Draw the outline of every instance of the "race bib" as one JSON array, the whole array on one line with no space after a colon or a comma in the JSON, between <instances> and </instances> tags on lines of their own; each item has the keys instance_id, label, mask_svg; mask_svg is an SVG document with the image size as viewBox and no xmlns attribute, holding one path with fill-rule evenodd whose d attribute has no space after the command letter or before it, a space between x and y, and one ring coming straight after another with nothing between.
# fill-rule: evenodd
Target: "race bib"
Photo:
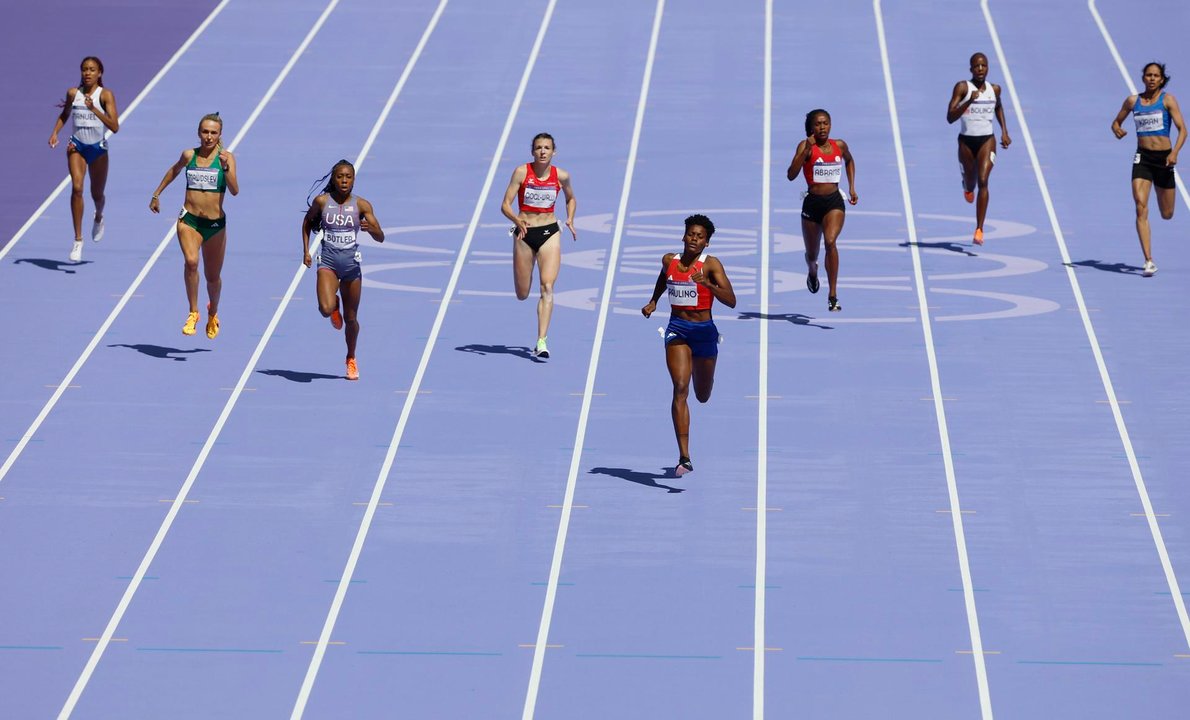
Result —
<instances>
[{"instance_id":1,"label":"race bib","mask_svg":"<svg viewBox=\"0 0 1190 720\"><path fill-rule=\"evenodd\" d=\"M338 247L348 247L356 244L356 232L353 230L347 230L336 228L325 228L324 243L330 245Z\"/></svg>"},{"instance_id":2,"label":"race bib","mask_svg":"<svg viewBox=\"0 0 1190 720\"><path fill-rule=\"evenodd\" d=\"M977 100L968 107L967 113L970 118L991 120L994 116L995 106L995 100Z\"/></svg>"},{"instance_id":3,"label":"race bib","mask_svg":"<svg viewBox=\"0 0 1190 720\"><path fill-rule=\"evenodd\" d=\"M1133 164L1138 166L1141 162L1141 157L1140 153L1135 153L1134 156Z\"/></svg>"},{"instance_id":4,"label":"race bib","mask_svg":"<svg viewBox=\"0 0 1190 720\"><path fill-rule=\"evenodd\" d=\"M840 182L842 173L842 162L841 161L815 163L812 170L812 178L814 183L832 183L837 184Z\"/></svg>"},{"instance_id":5,"label":"race bib","mask_svg":"<svg viewBox=\"0 0 1190 720\"><path fill-rule=\"evenodd\" d=\"M698 304L698 283L669 280L667 284L668 299L671 307L688 308L695 308Z\"/></svg>"},{"instance_id":6,"label":"race bib","mask_svg":"<svg viewBox=\"0 0 1190 720\"><path fill-rule=\"evenodd\" d=\"M556 188L550 187L538 187L526 186L524 192L522 206L540 209L548 209L554 206L556 202L558 192Z\"/></svg>"},{"instance_id":7,"label":"race bib","mask_svg":"<svg viewBox=\"0 0 1190 720\"><path fill-rule=\"evenodd\" d=\"M72 120L75 127L95 127L102 124L96 115L90 110L85 107L74 107L72 113Z\"/></svg>"},{"instance_id":8,"label":"race bib","mask_svg":"<svg viewBox=\"0 0 1190 720\"><path fill-rule=\"evenodd\" d=\"M219 170L215 168L203 168L195 167L186 169L187 183L187 189L205 191L218 191L218 176Z\"/></svg>"},{"instance_id":9,"label":"race bib","mask_svg":"<svg viewBox=\"0 0 1190 720\"><path fill-rule=\"evenodd\" d=\"M1136 130L1138 133L1159 132L1164 132L1164 113L1160 111L1154 112L1138 113L1134 115Z\"/></svg>"}]
</instances>

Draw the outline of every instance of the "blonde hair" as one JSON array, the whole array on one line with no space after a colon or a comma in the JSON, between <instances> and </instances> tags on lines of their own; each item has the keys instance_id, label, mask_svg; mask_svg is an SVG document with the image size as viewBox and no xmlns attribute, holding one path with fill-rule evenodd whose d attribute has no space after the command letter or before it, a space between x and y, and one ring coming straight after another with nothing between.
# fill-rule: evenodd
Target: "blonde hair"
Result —
<instances>
[{"instance_id":1,"label":"blonde hair","mask_svg":"<svg viewBox=\"0 0 1190 720\"><path fill-rule=\"evenodd\" d=\"M207 121L212 121L218 123L221 134L223 127L223 122L218 111L204 115L200 120L198 128L200 132L202 124ZM221 142L217 145L217 150L222 150L223 147Z\"/></svg>"}]
</instances>

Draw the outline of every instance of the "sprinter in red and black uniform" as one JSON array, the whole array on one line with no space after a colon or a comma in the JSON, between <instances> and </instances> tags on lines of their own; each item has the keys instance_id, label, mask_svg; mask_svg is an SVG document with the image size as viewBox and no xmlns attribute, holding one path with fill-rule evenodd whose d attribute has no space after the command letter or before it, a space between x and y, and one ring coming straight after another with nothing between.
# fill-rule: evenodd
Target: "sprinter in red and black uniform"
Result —
<instances>
[{"instance_id":1,"label":"sprinter in red and black uniform","mask_svg":"<svg viewBox=\"0 0 1190 720\"><path fill-rule=\"evenodd\" d=\"M828 309L833 312L842 310L837 297L837 282L839 262L836 240L844 225L845 205L838 186L845 168L849 186L849 203L855 205L858 201L855 186L855 165L847 145L843 140L830 138L831 118L827 110L815 109L806 115L805 124L806 139L800 143L787 172L787 180L794 181L799 174L804 174L808 187L803 202L801 223L805 247L805 258L808 270L807 286L811 293L816 293L820 287L817 273L820 241L824 239L826 247L826 264L829 286Z\"/></svg>"},{"instance_id":2,"label":"sprinter in red and black uniform","mask_svg":"<svg viewBox=\"0 0 1190 720\"><path fill-rule=\"evenodd\" d=\"M538 133L531 144L534 161L518 167L513 172L501 206L502 213L513 223L514 282L517 299L527 299L531 287L533 266L537 263L539 270L540 296L538 303L538 338L532 353L534 357L548 358L547 335L553 307L553 288L561 263L560 230L555 212L555 204L560 191L566 194L566 224L574 240L578 238L573 223L576 209L576 201L568 172L552 165L552 159L556 151L553 137L547 133ZM512 203L516 198L520 212L513 213Z\"/></svg>"},{"instance_id":3,"label":"sprinter in red and black uniform","mask_svg":"<svg viewBox=\"0 0 1190 720\"><path fill-rule=\"evenodd\" d=\"M719 334L712 318L711 308L714 298L733 309L736 304L735 294L722 264L718 259L704 252L715 230L713 223L704 215L697 214L686 218L683 252L664 254L660 273L650 302L641 309L646 318L651 316L662 293L667 293L671 308L670 322L664 332L667 365L673 385L671 413L680 456L674 474L681 476L694 470L689 454L689 410L687 402L689 386L692 378L696 397L701 404L708 401L712 391L718 351Z\"/></svg>"}]
</instances>

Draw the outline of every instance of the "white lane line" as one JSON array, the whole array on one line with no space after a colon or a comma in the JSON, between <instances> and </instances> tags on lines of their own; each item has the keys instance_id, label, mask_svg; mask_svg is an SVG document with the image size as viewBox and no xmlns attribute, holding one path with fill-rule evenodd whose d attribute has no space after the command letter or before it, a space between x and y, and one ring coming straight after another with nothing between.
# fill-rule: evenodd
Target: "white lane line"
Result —
<instances>
[{"instance_id":1,"label":"white lane line","mask_svg":"<svg viewBox=\"0 0 1190 720\"><path fill-rule=\"evenodd\" d=\"M605 278L600 301L599 313L568 476L545 596L521 720L531 720L534 716L540 685L551 622L555 604L565 544L573 507L577 481L600 355L609 312L613 285L625 223L644 118L665 4L665 0L657 0L649 46L640 91L627 163L611 246L608 251Z\"/></svg>"},{"instance_id":2,"label":"white lane line","mask_svg":"<svg viewBox=\"0 0 1190 720\"><path fill-rule=\"evenodd\" d=\"M770 235L772 155L771 145L772 125L772 68L773 0L765 0L764 49L762 176L762 197L760 243L761 259L760 272L757 282L760 288L760 338L758 381L758 430L756 556L753 657L753 720L764 720L765 658L765 619L767 564L767 459L768 366L770 282Z\"/></svg>"},{"instance_id":3,"label":"white lane line","mask_svg":"<svg viewBox=\"0 0 1190 720\"><path fill-rule=\"evenodd\" d=\"M1138 94L1138 89L1128 72L1115 43L1105 23L1097 9L1095 0L1088 0L1088 7L1124 81L1129 90L1130 94L1134 95ZM1178 182L1176 186L1184 203L1190 207L1190 197L1184 183Z\"/></svg>"},{"instance_id":4,"label":"white lane line","mask_svg":"<svg viewBox=\"0 0 1190 720\"><path fill-rule=\"evenodd\" d=\"M279 307L206 441L145 554L58 716L59 720L63 720L71 715L158 551L174 520L185 502L188 493L212 448L233 407L241 394L264 347L277 324L283 308ZM24 445L94 349L142 280L165 248L175 231L171 229L77 362L24 438L20 447ZM263 107L267 105L340 0L331 0L260 101L246 123L227 148L233 152L249 131ZM11 465L11 458L5 469Z\"/></svg>"},{"instance_id":5,"label":"white lane line","mask_svg":"<svg viewBox=\"0 0 1190 720\"><path fill-rule=\"evenodd\" d=\"M550 0L544 14L507 117L496 149L455 262L417 368L359 528L342 573L316 646L291 713L292 720L302 717L349 587L377 508L388 480L396 455L457 285L487 202L516 118L551 21L557 0Z\"/></svg>"},{"instance_id":6,"label":"white lane line","mask_svg":"<svg viewBox=\"0 0 1190 720\"><path fill-rule=\"evenodd\" d=\"M1078 281L1049 190L1014 83L987 0L981 0L981 5L992 40L1021 129L1063 263L1111 410L1115 423L1169 589L1187 646L1190 647L1190 617L1146 486L1108 369Z\"/></svg>"},{"instance_id":7,"label":"white lane line","mask_svg":"<svg viewBox=\"0 0 1190 720\"><path fill-rule=\"evenodd\" d=\"M121 124L125 123L140 103L153 89L220 13L231 0L222 0L178 49L122 113L120 118ZM70 178L68 174L4 247L0 248L0 261L4 258L31 227L70 184ZM105 138L110 138L113 134L109 131L105 131Z\"/></svg>"},{"instance_id":8,"label":"white lane line","mask_svg":"<svg viewBox=\"0 0 1190 720\"><path fill-rule=\"evenodd\" d=\"M918 237L907 174L907 168L895 96L881 4L881 0L872 0L876 23L902 197L914 270L914 281L930 374L933 401L935 410L949 497L949 508L956 545L963 593L982 719L989 720L993 717L990 692L964 530L963 515L959 497L931 322L928 310Z\"/></svg>"},{"instance_id":9,"label":"white lane line","mask_svg":"<svg viewBox=\"0 0 1190 720\"><path fill-rule=\"evenodd\" d=\"M59 400L129 301L134 297L141 284L176 234L176 225L173 224L105 320L28 429L23 434L0 468L0 482L2 482L25 448ZM227 148L233 152L250 129L262 109L271 99L307 45L339 0L332 0L295 54L290 59L262 98L245 124Z\"/></svg>"}]
</instances>

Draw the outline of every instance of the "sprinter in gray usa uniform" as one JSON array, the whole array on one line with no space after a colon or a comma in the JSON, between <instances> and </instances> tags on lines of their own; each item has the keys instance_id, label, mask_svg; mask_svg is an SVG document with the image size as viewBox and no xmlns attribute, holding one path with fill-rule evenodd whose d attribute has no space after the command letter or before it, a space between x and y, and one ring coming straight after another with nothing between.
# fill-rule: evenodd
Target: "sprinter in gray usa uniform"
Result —
<instances>
[{"instance_id":1,"label":"sprinter in gray usa uniform","mask_svg":"<svg viewBox=\"0 0 1190 720\"><path fill-rule=\"evenodd\" d=\"M368 201L352 194L355 176L354 166L346 160L340 160L324 178L315 184L327 181L321 192L310 203L302 224L303 262L308 267L313 266L309 249L310 233L321 229L323 233L317 278L318 308L336 330L346 327L345 336L347 346L346 375L347 380L358 380L359 376L355 357L359 328L357 317L362 285L361 256L356 236L360 230L367 231L376 242L384 242L384 233Z\"/></svg>"}]
</instances>

